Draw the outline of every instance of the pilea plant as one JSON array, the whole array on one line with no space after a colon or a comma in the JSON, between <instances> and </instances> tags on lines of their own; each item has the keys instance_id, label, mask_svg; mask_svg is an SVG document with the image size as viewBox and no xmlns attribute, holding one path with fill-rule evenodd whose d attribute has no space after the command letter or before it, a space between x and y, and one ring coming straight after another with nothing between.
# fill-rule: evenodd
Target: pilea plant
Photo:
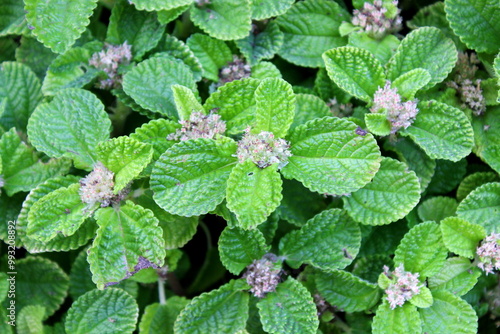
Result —
<instances>
[{"instance_id":1,"label":"pilea plant","mask_svg":"<svg viewBox=\"0 0 500 334\"><path fill-rule=\"evenodd\" d=\"M0 248L0 333L298 333L497 333L500 313L500 138L500 5L497 0L398 1L394 0L168 0L46 0L0 0L0 238L5 242Z\"/></svg>"}]
</instances>

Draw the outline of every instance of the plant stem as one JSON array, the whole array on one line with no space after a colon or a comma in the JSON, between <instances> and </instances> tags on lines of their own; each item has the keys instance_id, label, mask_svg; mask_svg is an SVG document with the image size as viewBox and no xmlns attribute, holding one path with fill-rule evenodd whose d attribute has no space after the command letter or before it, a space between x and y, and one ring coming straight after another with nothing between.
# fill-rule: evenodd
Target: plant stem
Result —
<instances>
[{"instance_id":1,"label":"plant stem","mask_svg":"<svg viewBox=\"0 0 500 334\"><path fill-rule=\"evenodd\" d=\"M165 290L164 286L165 284L165 280L159 276L158 279L158 287L159 303L163 305L164 304L166 303Z\"/></svg>"}]
</instances>

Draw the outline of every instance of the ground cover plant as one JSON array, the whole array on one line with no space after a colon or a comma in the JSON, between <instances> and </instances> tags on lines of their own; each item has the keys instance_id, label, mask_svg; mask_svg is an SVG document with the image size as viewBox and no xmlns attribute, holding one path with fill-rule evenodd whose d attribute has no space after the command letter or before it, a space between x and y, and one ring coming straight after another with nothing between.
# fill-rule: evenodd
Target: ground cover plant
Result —
<instances>
[{"instance_id":1,"label":"ground cover plant","mask_svg":"<svg viewBox=\"0 0 500 334\"><path fill-rule=\"evenodd\" d=\"M496 0L395 1L391 0L130 0L0 0L0 240L0 333L218 333L298 333L495 333L500 325L500 89L500 3Z\"/></svg>"}]
</instances>

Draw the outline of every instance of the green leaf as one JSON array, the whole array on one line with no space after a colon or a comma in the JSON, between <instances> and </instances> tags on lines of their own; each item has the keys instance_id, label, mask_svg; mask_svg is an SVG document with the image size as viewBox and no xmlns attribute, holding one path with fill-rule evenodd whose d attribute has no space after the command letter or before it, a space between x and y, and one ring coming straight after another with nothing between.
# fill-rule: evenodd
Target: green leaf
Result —
<instances>
[{"instance_id":1,"label":"green leaf","mask_svg":"<svg viewBox=\"0 0 500 334\"><path fill-rule=\"evenodd\" d=\"M430 158L437 159L444 159L453 161L457 161L468 155L472 149L474 135L469 121L464 113L460 110L443 103L431 100L427 102L419 102L418 107L419 111L415 120L412 125L400 133L407 135L413 140L427 153Z\"/></svg>"},{"instance_id":2,"label":"green leaf","mask_svg":"<svg viewBox=\"0 0 500 334\"><path fill-rule=\"evenodd\" d=\"M102 162L108 169L114 173L114 193L116 194L126 187L131 181L137 177L144 168L148 165L152 158L153 154L153 150L151 146L140 142L126 136L122 136L105 142L101 142L96 148L98 161Z\"/></svg>"},{"instance_id":3,"label":"green leaf","mask_svg":"<svg viewBox=\"0 0 500 334\"><path fill-rule=\"evenodd\" d=\"M263 255L269 251L270 247L266 245L266 241L263 234L258 229L248 230L244 230L238 227L234 228L226 227L222 233L219 239L218 245L221 261L228 270L232 273L238 275L249 265L255 260L261 259Z\"/></svg>"},{"instance_id":4,"label":"green leaf","mask_svg":"<svg viewBox=\"0 0 500 334\"><path fill-rule=\"evenodd\" d=\"M400 307L396 307L395 309L391 309L387 300L384 300L382 304L377 309L375 317L373 318L372 329L373 334L418 334L422 333L421 322L417 308L413 305L407 303Z\"/></svg>"},{"instance_id":5,"label":"green leaf","mask_svg":"<svg viewBox=\"0 0 500 334\"><path fill-rule=\"evenodd\" d=\"M500 135L500 107L496 106L489 107L486 113L480 117L473 117L472 121L475 138L475 153L494 170L498 173L500 170Z\"/></svg>"},{"instance_id":6,"label":"green leaf","mask_svg":"<svg viewBox=\"0 0 500 334\"><path fill-rule=\"evenodd\" d=\"M145 308L144 313L139 324L139 330L141 334L154 334L159 333L170 334L174 334L173 328L176 319L180 313L188 303L189 301L183 297L175 296L168 298L165 304L154 303L149 305Z\"/></svg>"},{"instance_id":7,"label":"green leaf","mask_svg":"<svg viewBox=\"0 0 500 334\"><path fill-rule=\"evenodd\" d=\"M348 272L335 270L330 272L317 272L314 277L317 288L319 292L330 304L342 309L346 312L358 312L368 310L377 304L381 297L382 293L377 284L370 283L359 278Z\"/></svg>"},{"instance_id":8,"label":"green leaf","mask_svg":"<svg viewBox=\"0 0 500 334\"><path fill-rule=\"evenodd\" d=\"M464 157L464 159L454 162L447 160L441 160L439 159L435 160L435 170L431 180L426 191L427 194L445 194L454 190L466 174L467 170L467 161Z\"/></svg>"},{"instance_id":9,"label":"green leaf","mask_svg":"<svg viewBox=\"0 0 500 334\"><path fill-rule=\"evenodd\" d=\"M281 79L264 79L259 85L255 91L256 110L254 127L252 128L252 132L257 133L264 131L272 132L278 138L285 137L292 122L293 122L295 107L295 95L290 84Z\"/></svg>"},{"instance_id":10,"label":"green leaf","mask_svg":"<svg viewBox=\"0 0 500 334\"><path fill-rule=\"evenodd\" d=\"M433 298L430 290L426 286L422 286L421 288L420 286L420 292L416 295L415 295L409 300L411 304L419 308L425 308L430 307L433 303Z\"/></svg>"},{"instance_id":11,"label":"green leaf","mask_svg":"<svg viewBox=\"0 0 500 334\"><path fill-rule=\"evenodd\" d=\"M109 138L111 123L102 103L96 96L89 92L81 89L65 89L56 94L52 101L38 106L28 122L28 135L31 142L37 149L53 157L69 157L74 159L75 167L89 169L96 159L95 150L98 143Z\"/></svg>"},{"instance_id":12,"label":"green leaf","mask_svg":"<svg viewBox=\"0 0 500 334\"><path fill-rule=\"evenodd\" d=\"M344 21L350 20L350 15L339 5L335 2L323 0L309 0L295 3L285 14L278 17L276 21L284 35L284 44L286 47L281 48L278 54L286 60L296 65L308 67L323 67L324 65L321 55L327 50L347 44L347 38L340 36L339 29L340 24Z\"/></svg>"},{"instance_id":13,"label":"green leaf","mask_svg":"<svg viewBox=\"0 0 500 334\"><path fill-rule=\"evenodd\" d=\"M45 307L40 305L28 305L22 309L19 313L17 323L17 334L35 334L44 333L43 326L42 322L45 316Z\"/></svg>"},{"instance_id":14,"label":"green leaf","mask_svg":"<svg viewBox=\"0 0 500 334\"><path fill-rule=\"evenodd\" d=\"M0 8L0 36L15 35L27 35L30 33L25 18L26 11L25 13L23 2L15 0L2 0Z\"/></svg>"},{"instance_id":15,"label":"green leaf","mask_svg":"<svg viewBox=\"0 0 500 334\"><path fill-rule=\"evenodd\" d=\"M492 182L499 182L500 178L497 173L493 172L478 172L468 175L463 179L458 187L457 192L457 200L461 201L468 196L468 194L478 187L484 184Z\"/></svg>"},{"instance_id":16,"label":"green leaf","mask_svg":"<svg viewBox=\"0 0 500 334\"><path fill-rule=\"evenodd\" d=\"M153 161L158 160L161 155L168 149L173 146L176 142L165 139L170 134L175 133L181 126L179 123L164 119L157 119L144 124L136 129L134 133L130 134L130 138L144 143L149 144L153 147Z\"/></svg>"},{"instance_id":17,"label":"green leaf","mask_svg":"<svg viewBox=\"0 0 500 334\"><path fill-rule=\"evenodd\" d=\"M252 66L257 64L264 59L271 59L281 48L283 44L284 36L282 32L280 31L278 26L274 21L270 21L265 28L261 32L257 27L256 31L252 31L248 36L242 39L235 41L236 45L249 64ZM266 4L271 3L281 4L283 2L275 2L267 0ZM255 6L255 2L253 2L254 8L261 8ZM260 0L261 2L266 0Z\"/></svg>"},{"instance_id":18,"label":"green leaf","mask_svg":"<svg viewBox=\"0 0 500 334\"><path fill-rule=\"evenodd\" d=\"M20 41L20 46L16 47L15 54L16 61L24 64L30 67L40 80L42 80L46 73L47 69L57 55L47 48L35 38L31 37L23 36Z\"/></svg>"},{"instance_id":19,"label":"green leaf","mask_svg":"<svg viewBox=\"0 0 500 334\"><path fill-rule=\"evenodd\" d=\"M331 209L322 212L311 219L300 229L289 233L281 239L279 245L280 253L292 267L297 268L304 262L325 270L342 269L351 263L358 253L361 241L361 234L358 225L348 216L346 212L339 209Z\"/></svg>"},{"instance_id":20,"label":"green leaf","mask_svg":"<svg viewBox=\"0 0 500 334\"><path fill-rule=\"evenodd\" d=\"M182 6L166 10L161 10L157 12L158 17L158 21L162 24L167 24L174 20L187 10L189 9L190 5L190 4ZM192 0L185 0L190 2L191 3Z\"/></svg>"},{"instance_id":21,"label":"green leaf","mask_svg":"<svg viewBox=\"0 0 500 334\"><path fill-rule=\"evenodd\" d=\"M280 70L273 63L265 61L262 61L257 64L251 68L251 73L250 77L255 79L262 80L269 78L281 79L282 77Z\"/></svg>"},{"instance_id":22,"label":"green leaf","mask_svg":"<svg viewBox=\"0 0 500 334\"><path fill-rule=\"evenodd\" d=\"M419 218L423 221L432 221L439 222L448 217L456 215L454 214L458 206L458 202L454 198L442 196L435 196L427 199L421 203L418 207L418 214Z\"/></svg>"},{"instance_id":23,"label":"green leaf","mask_svg":"<svg viewBox=\"0 0 500 334\"><path fill-rule=\"evenodd\" d=\"M0 67L0 100L2 103L3 113L0 113L0 125L6 129L14 127L21 131L25 131L30 116L36 107L42 100L41 85L39 80L30 68L23 64L12 62L3 62Z\"/></svg>"},{"instance_id":24,"label":"green leaf","mask_svg":"<svg viewBox=\"0 0 500 334\"><path fill-rule=\"evenodd\" d=\"M257 303L264 331L274 334L282 333L293 334L316 334L319 324L316 308L313 299L307 289L300 283L291 277L277 286L276 291L269 293Z\"/></svg>"},{"instance_id":25,"label":"green leaf","mask_svg":"<svg viewBox=\"0 0 500 334\"><path fill-rule=\"evenodd\" d=\"M367 130L371 133L375 135L382 136L386 136L390 135L392 130L392 126L391 122L387 118L387 116L383 113L366 113L364 116L364 120L366 124Z\"/></svg>"},{"instance_id":26,"label":"green leaf","mask_svg":"<svg viewBox=\"0 0 500 334\"><path fill-rule=\"evenodd\" d=\"M395 51L398 47L400 43L399 39L393 35L386 35L383 39L379 40L373 38L369 36L369 34L363 31L358 32L349 34L348 37L349 41L348 45L351 46L365 49L371 53L379 60L381 64L385 65L393 55Z\"/></svg>"},{"instance_id":27,"label":"green leaf","mask_svg":"<svg viewBox=\"0 0 500 334\"><path fill-rule=\"evenodd\" d=\"M423 27L410 32L401 42L395 54L387 64L387 75L389 80L394 81L402 75L417 68L426 69L432 78L422 89L428 89L441 82L445 79L455 66L458 57L456 48L452 40L447 37L438 29L434 27Z\"/></svg>"},{"instance_id":28,"label":"green leaf","mask_svg":"<svg viewBox=\"0 0 500 334\"><path fill-rule=\"evenodd\" d=\"M295 0L283 0L279 1L269 0L252 0L252 20L262 20L270 18L279 16L285 13L293 4Z\"/></svg>"},{"instance_id":29,"label":"green leaf","mask_svg":"<svg viewBox=\"0 0 500 334\"><path fill-rule=\"evenodd\" d=\"M477 52L496 53L500 47L500 6L497 0L446 0L445 5L446 17L455 34L459 36L462 42L466 44L468 48L473 49Z\"/></svg>"},{"instance_id":30,"label":"green leaf","mask_svg":"<svg viewBox=\"0 0 500 334\"><path fill-rule=\"evenodd\" d=\"M500 228L498 224L500 217L500 183L495 182L482 185L471 192L459 205L457 212L457 216L467 221L484 227L487 235L495 232L499 232Z\"/></svg>"},{"instance_id":31,"label":"green leaf","mask_svg":"<svg viewBox=\"0 0 500 334\"><path fill-rule=\"evenodd\" d=\"M225 333L233 333L244 329L248 316L248 309L249 295L242 291L240 282L233 280L219 288L195 297L181 312L176 321L174 327L175 334L188 334Z\"/></svg>"},{"instance_id":32,"label":"green leaf","mask_svg":"<svg viewBox=\"0 0 500 334\"><path fill-rule=\"evenodd\" d=\"M162 230L158 225L158 221L151 211L127 200L127 204L117 209L111 207L98 209L95 214L99 228L95 239L89 251L88 260L93 276L93 280L99 289L115 284L144 268L161 266L165 257L164 241L162 237Z\"/></svg>"},{"instance_id":33,"label":"green leaf","mask_svg":"<svg viewBox=\"0 0 500 334\"><path fill-rule=\"evenodd\" d=\"M77 299L69 309L65 323L66 332L76 334L122 333L132 333L135 329L139 311L138 306L133 297L123 290L110 288L103 291L95 290L90 291Z\"/></svg>"},{"instance_id":34,"label":"green leaf","mask_svg":"<svg viewBox=\"0 0 500 334\"><path fill-rule=\"evenodd\" d=\"M179 84L185 86L196 92L196 85L190 69L183 64L177 61L161 57L154 57L140 63L125 75L123 81L123 90L134 99L141 107L171 118L178 119L178 117L174 102L173 94L171 86L175 84Z\"/></svg>"},{"instance_id":35,"label":"green leaf","mask_svg":"<svg viewBox=\"0 0 500 334\"><path fill-rule=\"evenodd\" d=\"M417 205L420 199L420 189L418 179L414 172L407 170L406 165L396 160L389 158L383 158L379 169L372 181L362 188L348 196L343 198L345 209L354 220L367 225L382 225L390 223L403 218Z\"/></svg>"},{"instance_id":36,"label":"green leaf","mask_svg":"<svg viewBox=\"0 0 500 334\"><path fill-rule=\"evenodd\" d=\"M453 257L448 259L440 272L428 280L428 286L432 291L443 290L447 290L457 296L462 296L472 289L476 284L481 272L476 266L471 263L469 259L458 257Z\"/></svg>"},{"instance_id":37,"label":"green leaf","mask_svg":"<svg viewBox=\"0 0 500 334\"><path fill-rule=\"evenodd\" d=\"M171 89L172 88L174 100L180 121L189 120L190 116L192 112L203 112L205 111L203 107L198 100L194 94L193 91L186 87L179 85L172 85Z\"/></svg>"},{"instance_id":38,"label":"green leaf","mask_svg":"<svg viewBox=\"0 0 500 334\"><path fill-rule=\"evenodd\" d=\"M369 52L360 48L345 46L326 51L323 55L329 77L341 88L347 92L363 101L367 102L371 101L377 89L384 86L386 80L383 68L379 61Z\"/></svg>"},{"instance_id":39,"label":"green leaf","mask_svg":"<svg viewBox=\"0 0 500 334\"><path fill-rule=\"evenodd\" d=\"M250 0L234 0L230 1L222 0L211 0L208 4L201 6L195 6L191 7L190 15L193 23L211 36L218 39L225 40L234 40L243 38L247 36L251 29L251 19L252 9Z\"/></svg>"},{"instance_id":40,"label":"green leaf","mask_svg":"<svg viewBox=\"0 0 500 334\"><path fill-rule=\"evenodd\" d=\"M236 151L236 142L227 138L221 139L217 141L204 138L199 138L178 143L165 152L156 163L152 172L150 184L154 194L154 198L160 207L171 213L186 216L195 216L214 210L216 206L222 202L226 194L226 184L232 169L236 163L236 158L232 156Z\"/></svg>"},{"instance_id":41,"label":"green leaf","mask_svg":"<svg viewBox=\"0 0 500 334\"><path fill-rule=\"evenodd\" d=\"M288 137L291 144L290 149L292 153L288 163L281 171L286 178L294 178L301 182L312 191L337 195L353 192L367 184L374 176L380 165L380 153L378 145L371 134L361 135L356 132L358 126L348 120L329 117L318 119L310 121L294 129Z\"/></svg>"},{"instance_id":42,"label":"green leaf","mask_svg":"<svg viewBox=\"0 0 500 334\"><path fill-rule=\"evenodd\" d=\"M61 1L57 0L25 0L26 19L33 28L32 33L37 36L37 39L57 53L61 54L68 50L85 30L90 22L89 18L97 4L97 0L75 1L65 0Z\"/></svg>"},{"instance_id":43,"label":"green leaf","mask_svg":"<svg viewBox=\"0 0 500 334\"><path fill-rule=\"evenodd\" d=\"M414 99L415 95L418 91L424 87L431 81L431 77L428 71L424 69L420 68L416 68L405 73L396 78L392 84L392 88L397 88L399 95L408 100Z\"/></svg>"},{"instance_id":44,"label":"green leaf","mask_svg":"<svg viewBox=\"0 0 500 334\"><path fill-rule=\"evenodd\" d=\"M320 98L314 95L308 94L296 94L295 105L295 114L294 119L290 128L293 129L300 125L309 121L317 118L321 118L327 116L331 116L330 110L324 101Z\"/></svg>"},{"instance_id":45,"label":"green leaf","mask_svg":"<svg viewBox=\"0 0 500 334\"><path fill-rule=\"evenodd\" d=\"M440 291L433 291L434 303L431 307L418 310L422 321L422 331L429 334L455 333L460 334L472 334L477 333L478 321L476 313L469 303L447 291L442 290Z\"/></svg>"},{"instance_id":46,"label":"green leaf","mask_svg":"<svg viewBox=\"0 0 500 334\"><path fill-rule=\"evenodd\" d=\"M134 0L129 3L133 3L138 10L144 11L152 11L167 10L182 6L193 3L193 0L171 0L167 1L159 0Z\"/></svg>"},{"instance_id":47,"label":"green leaf","mask_svg":"<svg viewBox=\"0 0 500 334\"><path fill-rule=\"evenodd\" d=\"M216 82L219 80L219 70L233 59L231 50L224 41L219 40L203 34L195 33L188 38L186 42L188 46L199 60L201 64L203 72L203 77Z\"/></svg>"},{"instance_id":48,"label":"green leaf","mask_svg":"<svg viewBox=\"0 0 500 334\"><path fill-rule=\"evenodd\" d=\"M395 252L394 263L396 267L403 263L405 270L414 273L419 273L421 277L429 277L433 276L439 272L444 264L447 256L447 250L443 242L439 225L433 222L424 222L413 227L404 237Z\"/></svg>"}]
</instances>

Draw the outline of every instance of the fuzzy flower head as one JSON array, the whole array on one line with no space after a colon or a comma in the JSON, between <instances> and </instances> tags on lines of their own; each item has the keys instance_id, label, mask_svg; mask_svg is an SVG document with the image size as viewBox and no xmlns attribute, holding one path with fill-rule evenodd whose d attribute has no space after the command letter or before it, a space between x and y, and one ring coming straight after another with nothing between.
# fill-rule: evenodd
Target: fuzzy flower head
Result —
<instances>
[{"instance_id":1,"label":"fuzzy flower head","mask_svg":"<svg viewBox=\"0 0 500 334\"><path fill-rule=\"evenodd\" d=\"M178 121L183 126L175 132L167 136L167 140L178 140L182 141L199 138L214 138L218 135L222 135L226 130L226 125L219 115L211 112L207 115L200 112L192 112L189 119L190 120Z\"/></svg>"},{"instance_id":2,"label":"fuzzy flower head","mask_svg":"<svg viewBox=\"0 0 500 334\"><path fill-rule=\"evenodd\" d=\"M114 177L114 173L107 169L101 162L97 162L94 167L94 170L85 177L80 180L80 195L82 202L86 203L92 206L97 203L101 203L101 207L106 207L113 203L118 202L124 198L128 192L128 188L124 189L117 194L113 194L114 183L113 179Z\"/></svg>"},{"instance_id":3,"label":"fuzzy flower head","mask_svg":"<svg viewBox=\"0 0 500 334\"><path fill-rule=\"evenodd\" d=\"M391 309L394 309L398 306L402 306L405 302L409 300L414 296L420 293L421 284L418 279L419 275L418 273L413 274L404 270L404 266L402 264L393 271L394 272L389 272L389 268L386 266L384 266L384 273L388 278L392 279L392 283L388 286L384 293L388 294L386 298L390 305Z\"/></svg>"},{"instance_id":4,"label":"fuzzy flower head","mask_svg":"<svg viewBox=\"0 0 500 334\"><path fill-rule=\"evenodd\" d=\"M220 70L219 75L219 81L218 85L221 86L227 83L232 81L250 77L251 71L251 67L242 59L235 55L233 57L233 61L228 63L227 65Z\"/></svg>"},{"instance_id":5,"label":"fuzzy flower head","mask_svg":"<svg viewBox=\"0 0 500 334\"><path fill-rule=\"evenodd\" d=\"M350 103L339 103L337 99L335 98L331 98L327 103L328 108L329 106L331 113L332 111L333 116L341 118L350 116L353 112L353 105Z\"/></svg>"},{"instance_id":6,"label":"fuzzy flower head","mask_svg":"<svg viewBox=\"0 0 500 334\"><path fill-rule=\"evenodd\" d=\"M247 268L247 270L243 276L251 287L250 291L258 298L263 298L267 293L275 291L276 287L280 281L280 277L282 272L281 267L275 264L278 260L276 255L270 253L265 255L264 255L262 259L253 261Z\"/></svg>"},{"instance_id":7,"label":"fuzzy flower head","mask_svg":"<svg viewBox=\"0 0 500 334\"><path fill-rule=\"evenodd\" d=\"M391 122L392 128L391 132L394 133L400 129L409 127L415 119L418 112L417 103L417 99L404 102L401 101L401 97L398 93L396 88L390 88L390 83L388 80L383 88L379 87L374 96L373 105L370 109L372 113L377 113L381 112L385 109L387 115L387 119Z\"/></svg>"},{"instance_id":8,"label":"fuzzy flower head","mask_svg":"<svg viewBox=\"0 0 500 334\"><path fill-rule=\"evenodd\" d=\"M457 62L455 68L455 73L454 80L457 84L461 85L465 80L474 80L476 73L478 69L478 65L480 62L476 54L472 52L472 53L468 54L463 52L459 52Z\"/></svg>"},{"instance_id":9,"label":"fuzzy flower head","mask_svg":"<svg viewBox=\"0 0 500 334\"><path fill-rule=\"evenodd\" d=\"M398 0L395 0L389 3L385 3L381 0L376 0L372 2L365 2L361 10L354 10L352 20L352 24L360 27L373 38L380 39L391 33L399 31L402 27L402 18L399 14L401 10L397 8Z\"/></svg>"},{"instance_id":10,"label":"fuzzy flower head","mask_svg":"<svg viewBox=\"0 0 500 334\"><path fill-rule=\"evenodd\" d=\"M493 270L500 270L500 233L492 233L483 240L480 245L477 249L476 253L479 258L478 267L488 274L493 273Z\"/></svg>"},{"instance_id":11,"label":"fuzzy flower head","mask_svg":"<svg viewBox=\"0 0 500 334\"><path fill-rule=\"evenodd\" d=\"M288 163L288 158L292 155L289 149L289 145L287 141L283 139L276 139L273 133L265 131L255 134L250 133L250 129L247 128L243 137L238 143L238 148L236 154L240 163L250 160L256 164L259 168L265 168L273 164L278 163L278 168L281 169Z\"/></svg>"},{"instance_id":12,"label":"fuzzy flower head","mask_svg":"<svg viewBox=\"0 0 500 334\"><path fill-rule=\"evenodd\" d=\"M89 62L90 65L106 73L107 78L100 80L97 86L102 89L120 88L122 81L122 75L118 73L119 65L123 64L125 65L129 64L132 58L131 50L131 46L125 42L123 44L116 46L106 43L103 50L93 54Z\"/></svg>"}]
</instances>

